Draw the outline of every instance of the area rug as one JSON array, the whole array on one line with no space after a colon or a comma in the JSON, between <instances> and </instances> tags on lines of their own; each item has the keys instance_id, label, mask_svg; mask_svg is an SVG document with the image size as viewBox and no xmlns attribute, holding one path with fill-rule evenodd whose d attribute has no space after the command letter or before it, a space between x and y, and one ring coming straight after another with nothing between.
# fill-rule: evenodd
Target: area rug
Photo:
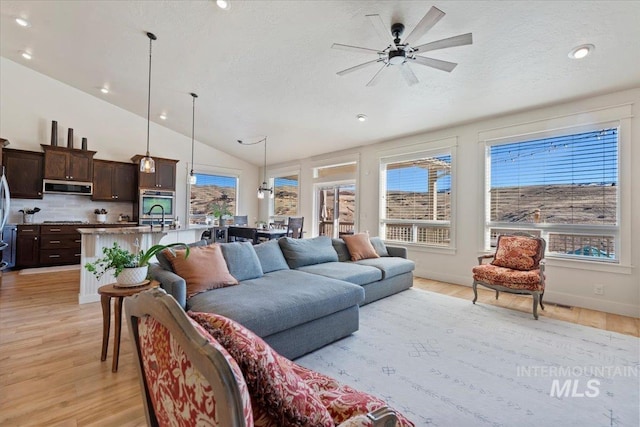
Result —
<instances>
[{"instance_id":1,"label":"area rug","mask_svg":"<svg viewBox=\"0 0 640 427\"><path fill-rule=\"evenodd\" d=\"M552 425L575 426L640 426L639 370L640 366L640 339L629 336L542 317L536 322L531 314L490 305L474 304L470 301L415 289L411 289L362 307L360 311L360 330L350 336L296 360L299 364L336 378L342 382L385 399L389 405L402 412L418 426L538 426Z\"/></svg>"}]
</instances>

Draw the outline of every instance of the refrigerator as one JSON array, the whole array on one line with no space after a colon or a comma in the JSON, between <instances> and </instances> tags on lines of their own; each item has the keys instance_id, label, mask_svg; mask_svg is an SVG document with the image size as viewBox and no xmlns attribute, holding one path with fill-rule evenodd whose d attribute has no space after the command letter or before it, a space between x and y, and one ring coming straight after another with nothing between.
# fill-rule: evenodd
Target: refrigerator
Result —
<instances>
[{"instance_id":1,"label":"refrigerator","mask_svg":"<svg viewBox=\"0 0 640 427\"><path fill-rule=\"evenodd\" d=\"M2 166L2 175L0 178L0 259L2 259L1 252L9 245L4 240L4 236L2 236L2 231L7 222L10 211L10 193L4 166ZM7 261L0 261L0 287L2 282L2 272L8 265Z\"/></svg>"}]
</instances>

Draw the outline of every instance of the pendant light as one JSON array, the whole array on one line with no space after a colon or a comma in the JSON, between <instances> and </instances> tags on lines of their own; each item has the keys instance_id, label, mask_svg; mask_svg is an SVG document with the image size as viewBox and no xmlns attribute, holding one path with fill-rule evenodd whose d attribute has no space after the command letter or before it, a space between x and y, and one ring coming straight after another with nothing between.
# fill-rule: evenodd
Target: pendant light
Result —
<instances>
[{"instance_id":1,"label":"pendant light","mask_svg":"<svg viewBox=\"0 0 640 427\"><path fill-rule=\"evenodd\" d=\"M266 164L267 158L267 137L253 143L246 143L241 140L238 140L238 143L245 145L254 145L264 141L264 155L263 176L263 180L262 184L258 187L257 191L257 195L258 199L264 199L265 193L269 193L269 197L273 199L274 197L274 189L267 186L266 168L267 162Z\"/></svg>"},{"instance_id":2,"label":"pendant light","mask_svg":"<svg viewBox=\"0 0 640 427\"><path fill-rule=\"evenodd\" d=\"M148 87L148 100L147 123L147 138L146 155L140 161L140 172L147 173L155 173L155 163L153 159L150 155L149 148L150 120L150 104L151 82L151 70L152 48L152 42L158 38L152 33L148 32L146 34L149 39L150 46L149 51L149 64Z\"/></svg>"},{"instance_id":3,"label":"pendant light","mask_svg":"<svg viewBox=\"0 0 640 427\"><path fill-rule=\"evenodd\" d=\"M194 93L190 93L193 99L192 114L192 127L191 150L191 168L190 172L189 181L191 185L195 185L197 182L197 178L195 174L193 169L194 163L194 140L195 118L195 99L199 96Z\"/></svg>"}]
</instances>

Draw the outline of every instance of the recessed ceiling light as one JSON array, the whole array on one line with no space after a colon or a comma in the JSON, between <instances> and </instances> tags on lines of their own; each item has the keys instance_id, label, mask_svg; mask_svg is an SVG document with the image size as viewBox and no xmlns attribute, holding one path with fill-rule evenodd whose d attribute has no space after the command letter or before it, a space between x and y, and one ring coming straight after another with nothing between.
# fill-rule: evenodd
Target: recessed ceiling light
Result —
<instances>
[{"instance_id":1,"label":"recessed ceiling light","mask_svg":"<svg viewBox=\"0 0 640 427\"><path fill-rule=\"evenodd\" d=\"M363 114L358 114L356 117L358 121L363 122L367 120L367 116Z\"/></svg>"},{"instance_id":2,"label":"recessed ceiling light","mask_svg":"<svg viewBox=\"0 0 640 427\"><path fill-rule=\"evenodd\" d=\"M568 57L574 59L580 59L584 58L590 54L595 48L596 47L592 44L585 44L576 47L569 52Z\"/></svg>"},{"instance_id":3,"label":"recessed ceiling light","mask_svg":"<svg viewBox=\"0 0 640 427\"><path fill-rule=\"evenodd\" d=\"M166 120L167 118L167 117L166 113L161 113L163 114L160 114L159 118L162 120Z\"/></svg>"},{"instance_id":4,"label":"recessed ceiling light","mask_svg":"<svg viewBox=\"0 0 640 427\"><path fill-rule=\"evenodd\" d=\"M104 94L108 94L109 93L109 89L107 87L103 87L99 90Z\"/></svg>"},{"instance_id":5,"label":"recessed ceiling light","mask_svg":"<svg viewBox=\"0 0 640 427\"><path fill-rule=\"evenodd\" d=\"M19 25L23 27L29 27L30 25L29 21L21 17L17 17L16 19L15 17L15 22Z\"/></svg>"},{"instance_id":6,"label":"recessed ceiling light","mask_svg":"<svg viewBox=\"0 0 640 427\"><path fill-rule=\"evenodd\" d=\"M230 1L228 0L216 0L216 3L218 7L224 10L228 10L230 7Z\"/></svg>"},{"instance_id":7,"label":"recessed ceiling light","mask_svg":"<svg viewBox=\"0 0 640 427\"><path fill-rule=\"evenodd\" d=\"M21 54L23 58L28 60L32 59L32 56L30 52L25 51L24 50Z\"/></svg>"}]
</instances>

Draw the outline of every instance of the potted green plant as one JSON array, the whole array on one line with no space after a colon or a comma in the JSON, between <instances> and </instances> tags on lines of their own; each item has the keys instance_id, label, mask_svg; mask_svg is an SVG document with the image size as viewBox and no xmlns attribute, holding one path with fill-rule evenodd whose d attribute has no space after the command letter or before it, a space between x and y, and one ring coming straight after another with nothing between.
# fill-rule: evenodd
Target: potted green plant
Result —
<instances>
[{"instance_id":1,"label":"potted green plant","mask_svg":"<svg viewBox=\"0 0 640 427\"><path fill-rule=\"evenodd\" d=\"M107 219L107 216L108 212L106 209L102 208L103 209L96 209L95 208L94 213L96 216L96 221L99 223L105 223Z\"/></svg>"},{"instance_id":2,"label":"potted green plant","mask_svg":"<svg viewBox=\"0 0 640 427\"><path fill-rule=\"evenodd\" d=\"M166 245L158 244L154 245L145 251L141 249L137 252L132 252L119 246L117 242L114 242L112 247L103 247L103 256L95 261L86 263L84 267L88 271L92 273L99 280L108 271L113 270L113 274L119 286L123 287L140 285L147 278L149 261L158 253L168 248L175 255L174 248L183 246L186 250L185 257L188 257L190 251L188 246L184 243L174 243Z\"/></svg>"},{"instance_id":3,"label":"potted green plant","mask_svg":"<svg viewBox=\"0 0 640 427\"><path fill-rule=\"evenodd\" d=\"M20 213L23 213L23 222L26 223L33 223L34 221L34 214L40 211L41 211L41 209L37 207L33 207L35 208L27 208L19 210Z\"/></svg>"}]
</instances>

